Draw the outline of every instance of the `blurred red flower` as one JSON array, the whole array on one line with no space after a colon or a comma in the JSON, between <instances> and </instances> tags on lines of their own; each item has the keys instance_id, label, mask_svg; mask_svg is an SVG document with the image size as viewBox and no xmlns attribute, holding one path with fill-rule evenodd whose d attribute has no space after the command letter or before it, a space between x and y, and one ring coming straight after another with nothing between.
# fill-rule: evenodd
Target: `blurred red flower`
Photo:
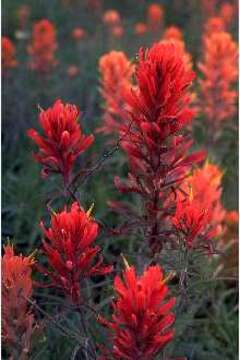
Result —
<instances>
[{"instance_id":1,"label":"blurred red flower","mask_svg":"<svg viewBox=\"0 0 240 360\"><path fill-rule=\"evenodd\" d=\"M203 167L195 169L190 177L187 178L181 186L181 190L177 191L177 200L176 213L173 219L173 223L186 237L187 245L191 247L199 247L199 245L195 238L201 236L203 241L201 244L209 248L210 244L205 242L206 239L210 241L215 237L221 235L223 232L223 224L226 213L221 203L221 196L222 190L221 185L221 181L223 174L221 170L216 165L206 162Z\"/></svg>"},{"instance_id":2,"label":"blurred red flower","mask_svg":"<svg viewBox=\"0 0 240 360\"><path fill-rule=\"evenodd\" d=\"M60 173L63 177L65 186L69 183L73 166L78 156L88 148L93 143L94 139L93 135L86 136L82 134L81 128L78 123L79 111L75 105L67 104L63 104L61 100L57 100L49 109L40 111L39 122L44 132L44 136L39 135L37 131L33 129L29 129L27 133L30 138L39 146L39 152L34 154L35 160L43 165L42 175L46 177L51 173Z\"/></svg>"},{"instance_id":3,"label":"blurred red flower","mask_svg":"<svg viewBox=\"0 0 240 360\"><path fill-rule=\"evenodd\" d=\"M34 262L32 256L27 257L15 255L12 246L8 245L4 247L5 253L2 258L2 281L2 300L3 304L2 309L2 332L3 340L9 348L12 356L15 355L18 359L26 358L31 346L31 337L33 330L34 317L30 309L28 299L31 299L33 286L31 276L32 270L32 266Z\"/></svg>"},{"instance_id":4,"label":"blurred red flower","mask_svg":"<svg viewBox=\"0 0 240 360\"><path fill-rule=\"evenodd\" d=\"M228 211L226 214L225 220L227 224L232 225L237 225L239 221L239 215L237 211L235 210L231 210L233 211Z\"/></svg>"},{"instance_id":5,"label":"blurred red flower","mask_svg":"<svg viewBox=\"0 0 240 360\"><path fill-rule=\"evenodd\" d=\"M79 41L83 39L86 35L86 31L82 28L80 27L76 27L72 32L72 38L77 41Z\"/></svg>"},{"instance_id":6,"label":"blurred red flower","mask_svg":"<svg viewBox=\"0 0 240 360\"><path fill-rule=\"evenodd\" d=\"M219 15L223 20L226 27L227 27L231 24L233 20L234 14L236 10L234 5L228 2L226 2L222 4L219 11Z\"/></svg>"},{"instance_id":7,"label":"blurred red flower","mask_svg":"<svg viewBox=\"0 0 240 360\"><path fill-rule=\"evenodd\" d=\"M201 0L202 12L204 16L213 16L215 14L216 10L216 6L217 0Z\"/></svg>"},{"instance_id":8,"label":"blurred red flower","mask_svg":"<svg viewBox=\"0 0 240 360\"><path fill-rule=\"evenodd\" d=\"M111 33L114 37L119 38L121 38L122 37L124 33L124 29L122 25L116 25L111 28Z\"/></svg>"},{"instance_id":9,"label":"blurred red flower","mask_svg":"<svg viewBox=\"0 0 240 360\"><path fill-rule=\"evenodd\" d=\"M57 65L57 61L55 58L55 52L57 48L56 35L56 31L54 26L49 20L43 19L35 24L33 28L32 38L32 42L28 47L28 52L31 57L30 68L38 71L42 73L47 73L51 71L53 67Z\"/></svg>"},{"instance_id":10,"label":"blurred red flower","mask_svg":"<svg viewBox=\"0 0 240 360\"><path fill-rule=\"evenodd\" d=\"M215 32L210 35L206 34L204 38L203 61L199 64L199 68L203 75L203 79L199 80L201 93L200 102L200 110L207 120L209 134L208 135L211 140L216 140L221 133L223 122L230 120L236 110L236 105L237 91L233 89L233 85L236 81L238 72L237 63L237 43L232 39L231 35L225 32Z\"/></svg>"},{"instance_id":11,"label":"blurred red flower","mask_svg":"<svg viewBox=\"0 0 240 360\"><path fill-rule=\"evenodd\" d=\"M44 273L51 281L50 285L61 289L73 304L79 305L82 300L81 293L81 281L95 275L103 275L112 271L112 267L102 265L102 256L97 256L100 250L99 246L92 246L98 234L98 224L90 217L90 211L86 212L75 202L68 211L66 207L62 212L52 214L50 227L47 229L41 221L40 225L44 233L43 248L44 252L48 259L48 263L52 271L39 267L40 271Z\"/></svg>"},{"instance_id":12,"label":"blurred red flower","mask_svg":"<svg viewBox=\"0 0 240 360\"><path fill-rule=\"evenodd\" d=\"M156 3L151 3L153 4L150 4L147 10L147 22L150 29L150 30L155 31L159 30L160 25L162 24L164 11L162 6Z\"/></svg>"},{"instance_id":13,"label":"blurred red flower","mask_svg":"<svg viewBox=\"0 0 240 360\"><path fill-rule=\"evenodd\" d=\"M1 43L2 61L2 66L3 70L6 69L12 68L17 66L16 55L16 51L15 47L13 43L10 39L6 37L2 37L1 39Z\"/></svg>"},{"instance_id":14,"label":"blurred red flower","mask_svg":"<svg viewBox=\"0 0 240 360\"><path fill-rule=\"evenodd\" d=\"M183 40L183 35L181 29L176 26L169 26L165 31L163 35L163 39L168 40L174 40L172 39L179 40Z\"/></svg>"},{"instance_id":15,"label":"blurred red flower","mask_svg":"<svg viewBox=\"0 0 240 360\"><path fill-rule=\"evenodd\" d=\"M125 94L130 87L133 73L134 67L123 52L119 51L112 51L103 55L102 55L99 61L99 68L101 79L101 93L105 101L105 110L103 118L103 125L96 130L105 134L114 134L119 132L123 124L130 120L126 110L126 103L124 99Z\"/></svg>"},{"instance_id":16,"label":"blurred red flower","mask_svg":"<svg viewBox=\"0 0 240 360\"><path fill-rule=\"evenodd\" d=\"M115 10L111 9L112 10L107 10L103 15L103 22L107 25L111 26L115 25L119 25L121 21L121 18L119 13Z\"/></svg>"},{"instance_id":17,"label":"blurred red flower","mask_svg":"<svg viewBox=\"0 0 240 360\"><path fill-rule=\"evenodd\" d=\"M79 73L79 67L76 65L70 65L67 69L67 73L70 78L72 78L76 77Z\"/></svg>"},{"instance_id":18,"label":"blurred red flower","mask_svg":"<svg viewBox=\"0 0 240 360\"><path fill-rule=\"evenodd\" d=\"M147 31L147 27L145 23L143 23L139 22L141 23L136 23L134 27L134 32L135 34L141 36L139 35L144 35Z\"/></svg>"},{"instance_id":19,"label":"blurred red flower","mask_svg":"<svg viewBox=\"0 0 240 360\"><path fill-rule=\"evenodd\" d=\"M225 25L223 19L220 17L217 16L209 18L204 26L204 37L210 35L215 32L220 32L225 30Z\"/></svg>"},{"instance_id":20,"label":"blurred red flower","mask_svg":"<svg viewBox=\"0 0 240 360\"><path fill-rule=\"evenodd\" d=\"M142 276L136 276L135 267L128 267L123 273L123 280L118 276L115 277L114 284L114 289L117 296L116 300L113 304L113 312L112 321L108 321L100 316L99 321L111 331L110 342L113 345L111 350L104 349L106 354L101 359L117 359L125 360L134 359L149 360L154 359L173 338L174 334L172 327L175 320L175 315L171 312L175 302L175 298L168 298L169 290L165 283L166 281L163 277L163 273L160 265L147 267Z\"/></svg>"}]
</instances>

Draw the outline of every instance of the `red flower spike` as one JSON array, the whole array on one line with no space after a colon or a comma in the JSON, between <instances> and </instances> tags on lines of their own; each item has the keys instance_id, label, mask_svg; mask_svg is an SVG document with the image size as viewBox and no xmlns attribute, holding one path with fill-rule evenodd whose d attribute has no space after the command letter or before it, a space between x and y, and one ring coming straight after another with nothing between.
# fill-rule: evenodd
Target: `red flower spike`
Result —
<instances>
[{"instance_id":1,"label":"red flower spike","mask_svg":"<svg viewBox=\"0 0 240 360\"><path fill-rule=\"evenodd\" d=\"M28 52L31 57L30 68L37 71L41 73L48 73L57 65L57 61L55 58L55 52L58 46L56 40L56 33L54 25L50 21L43 19L35 24L33 28L32 41L28 48Z\"/></svg>"},{"instance_id":2,"label":"red flower spike","mask_svg":"<svg viewBox=\"0 0 240 360\"><path fill-rule=\"evenodd\" d=\"M39 152L33 156L37 161L43 165L43 175L48 176L49 173L59 173L63 175L65 186L69 183L73 167L77 157L89 147L93 143L94 139L93 135L86 136L82 134L81 128L77 121L80 113L75 105L67 104L63 104L61 100L57 100L52 107L40 112L39 118L39 122L44 132L44 136L39 135L37 131L33 129L29 129L27 133L30 138L39 146Z\"/></svg>"},{"instance_id":3,"label":"red flower spike","mask_svg":"<svg viewBox=\"0 0 240 360\"><path fill-rule=\"evenodd\" d=\"M215 32L210 35L206 34L204 38L204 57L202 63L199 64L199 68L203 75L203 79L200 80L201 99L200 106L200 110L207 120L210 138L217 139L221 133L222 125L225 122L231 119L236 110L236 104L237 92L232 88L237 79L238 70L237 67L237 45L231 37L231 35L225 32Z\"/></svg>"},{"instance_id":4,"label":"red flower spike","mask_svg":"<svg viewBox=\"0 0 240 360\"><path fill-rule=\"evenodd\" d=\"M17 62L15 57L16 55L16 50L14 45L10 39L6 37L2 37L1 40L2 61L2 68L4 69L8 69L13 68L17 66Z\"/></svg>"},{"instance_id":5,"label":"red flower spike","mask_svg":"<svg viewBox=\"0 0 240 360\"><path fill-rule=\"evenodd\" d=\"M29 353L31 345L31 337L33 330L34 317L30 309L28 299L31 299L33 286L31 276L32 270L32 266L34 262L32 256L26 257L20 255L18 256L14 254L13 246L8 245L4 247L5 253L2 258L2 300L4 305L2 308L2 326L3 340L9 348L12 355L15 354L16 358L22 358L23 354L25 354L24 358Z\"/></svg>"},{"instance_id":6,"label":"red flower spike","mask_svg":"<svg viewBox=\"0 0 240 360\"><path fill-rule=\"evenodd\" d=\"M219 16L223 19L225 26L228 27L230 26L233 20L234 16L236 10L234 5L228 2L226 2L222 4L219 12Z\"/></svg>"},{"instance_id":7,"label":"red flower spike","mask_svg":"<svg viewBox=\"0 0 240 360\"><path fill-rule=\"evenodd\" d=\"M121 145L128 156L130 169L128 180L124 183L117 177L114 182L120 192L133 192L139 194L143 203L142 226L144 230L145 237L148 241L151 248L159 252L163 245L162 241L167 242L169 238L169 230L168 217L175 205L172 195L176 189L189 174L193 164L196 164L204 160L206 154L202 151L189 155L188 151L193 141L180 133L191 123L194 112L190 107L191 95L189 88L194 77L194 73L187 66L182 50L174 41L164 41L155 45L147 51L141 49L139 53L139 61L136 71L137 84L135 89L129 90L125 95L125 100L129 108L129 116L131 120L131 128L123 124L120 132L123 137ZM166 200L172 199L171 204Z\"/></svg>"},{"instance_id":8,"label":"red flower spike","mask_svg":"<svg viewBox=\"0 0 240 360\"><path fill-rule=\"evenodd\" d=\"M148 26L150 30L155 32L155 31L159 30L159 28L161 25L163 21L163 17L164 13L163 8L162 6L156 3L151 3L153 4L150 4L147 10L147 20Z\"/></svg>"},{"instance_id":9,"label":"red flower spike","mask_svg":"<svg viewBox=\"0 0 240 360\"><path fill-rule=\"evenodd\" d=\"M48 276L51 281L50 286L57 287L63 291L73 304L79 304L82 300L80 286L80 282L84 279L96 275L105 275L112 271L112 266L103 266L101 255L97 260L97 255L100 250L98 246L92 246L98 234L98 225L90 216L89 212L85 212L77 203L73 203L70 210L65 209L59 213L51 215L51 225L47 230L42 222L41 225L45 239L43 242L43 250L48 259L48 261L51 271L41 269L44 274Z\"/></svg>"},{"instance_id":10,"label":"red flower spike","mask_svg":"<svg viewBox=\"0 0 240 360\"><path fill-rule=\"evenodd\" d=\"M125 93L131 88L131 80L133 73L134 67L123 52L119 51L112 51L101 56L99 63L99 69L101 77L101 92L102 96L105 101L105 109L103 117L103 126L97 129L98 132L101 132L107 135L116 133L118 134L124 124L128 124L129 117L126 104L124 100Z\"/></svg>"},{"instance_id":11,"label":"red flower spike","mask_svg":"<svg viewBox=\"0 0 240 360\"><path fill-rule=\"evenodd\" d=\"M210 247L209 241L224 232L223 231L222 225L225 218L225 211L222 206L221 201L221 184L222 172L213 164L206 163L203 167L195 170L192 175L185 180L177 194L177 202L175 215L172 219L173 224L186 238L187 246L196 248L199 247ZM200 236L204 240L205 238L205 242L199 244L199 240Z\"/></svg>"},{"instance_id":12,"label":"red flower spike","mask_svg":"<svg viewBox=\"0 0 240 360\"><path fill-rule=\"evenodd\" d=\"M162 270L159 265L147 267L142 276L136 276L135 267L127 267L123 274L123 281L119 276L115 276L114 287L117 297L113 305L113 310L112 321L108 321L100 317L99 321L111 331L110 342L112 346L111 350L103 349L104 355L99 359L144 360L149 360L154 359L173 338L174 334L172 327L175 320L175 315L171 312L175 302L175 298L168 298L169 291L164 279Z\"/></svg>"}]
</instances>

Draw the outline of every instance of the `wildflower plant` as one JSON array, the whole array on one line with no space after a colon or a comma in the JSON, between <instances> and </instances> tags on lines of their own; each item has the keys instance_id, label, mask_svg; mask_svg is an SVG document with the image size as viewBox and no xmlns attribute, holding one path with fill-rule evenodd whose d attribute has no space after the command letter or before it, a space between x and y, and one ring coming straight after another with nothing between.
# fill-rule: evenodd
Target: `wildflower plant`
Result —
<instances>
[{"instance_id":1,"label":"wildflower plant","mask_svg":"<svg viewBox=\"0 0 240 360\"><path fill-rule=\"evenodd\" d=\"M193 165L202 161L205 156L204 151L188 154L192 141L183 131L187 124L191 123L194 113L189 106L190 100L190 94L189 89L195 74L187 68L180 50L178 46L171 42L165 41L155 45L145 52L142 48L139 53L139 61L136 71L136 90L130 90L125 98L130 110L132 125L129 130L125 125L126 136L122 142L122 148L126 152L130 169L127 180L123 182L119 177L115 177L115 184L120 193L134 193L140 196L142 203L142 213L138 215L137 225L143 230L144 239L152 250L159 251L163 248L164 243L170 241L171 230L168 223L170 214L174 212L175 204L174 199L170 205L168 200L175 193L189 173ZM113 202L109 205L122 214L127 207L125 204ZM127 221L122 228L125 233L133 230ZM131 211L130 208L124 212L128 215Z\"/></svg>"},{"instance_id":2,"label":"wildflower plant","mask_svg":"<svg viewBox=\"0 0 240 360\"><path fill-rule=\"evenodd\" d=\"M4 343L6 343L12 357L10 358L23 360L27 359L31 350L31 339L35 326L34 316L29 303L33 290L33 284L31 276L34 260L32 256L25 257L22 255L15 255L12 244L4 247L4 254L2 258L1 272L2 280L2 301L4 305L2 308L2 338Z\"/></svg>"}]
</instances>

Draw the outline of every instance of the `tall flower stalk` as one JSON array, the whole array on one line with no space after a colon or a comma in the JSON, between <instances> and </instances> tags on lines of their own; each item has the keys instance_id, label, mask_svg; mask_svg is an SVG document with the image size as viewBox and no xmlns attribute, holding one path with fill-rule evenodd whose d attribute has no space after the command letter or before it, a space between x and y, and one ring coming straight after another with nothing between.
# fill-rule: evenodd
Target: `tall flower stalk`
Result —
<instances>
[{"instance_id":1,"label":"tall flower stalk","mask_svg":"<svg viewBox=\"0 0 240 360\"><path fill-rule=\"evenodd\" d=\"M15 255L12 245L8 245L3 248L5 252L2 258L2 300L3 304L2 309L2 335L3 341L7 346L11 355L11 359L16 360L28 360L31 349L31 337L34 330L34 316L29 305L29 301L32 295L33 285L31 275L34 262L32 256L26 257L19 255Z\"/></svg>"},{"instance_id":2,"label":"tall flower stalk","mask_svg":"<svg viewBox=\"0 0 240 360\"><path fill-rule=\"evenodd\" d=\"M206 34L203 40L203 58L198 67L202 74L202 77L199 81L201 94L200 99L200 111L207 123L208 134L207 134L209 146L213 145L221 135L222 131L223 125L228 123L236 112L236 105L237 91L233 89L233 86L236 81L238 72L237 67L237 45L229 33L223 32L214 32L211 34Z\"/></svg>"},{"instance_id":3,"label":"tall flower stalk","mask_svg":"<svg viewBox=\"0 0 240 360\"><path fill-rule=\"evenodd\" d=\"M203 160L206 152L201 151L189 155L188 151L194 141L184 133L184 129L191 121L195 112L190 108L191 95L189 89L195 74L186 66L181 49L172 42L162 41L145 52L142 48L139 52L139 62L135 72L137 85L135 90L130 90L125 99L130 108L130 113L132 124L130 130L125 126L126 135L122 143L122 147L127 155L130 170L126 181L122 182L119 177L115 177L115 184L120 193L136 193L141 197L142 211L137 217L134 227L127 221L119 231L130 232L137 228L142 229L145 239L152 250L161 251L164 244L171 240L171 227L169 227L169 217L174 209L175 203L173 195L187 176L193 165ZM130 211L123 202L110 202L115 211L129 215ZM170 197L174 200L169 203Z\"/></svg>"}]
</instances>

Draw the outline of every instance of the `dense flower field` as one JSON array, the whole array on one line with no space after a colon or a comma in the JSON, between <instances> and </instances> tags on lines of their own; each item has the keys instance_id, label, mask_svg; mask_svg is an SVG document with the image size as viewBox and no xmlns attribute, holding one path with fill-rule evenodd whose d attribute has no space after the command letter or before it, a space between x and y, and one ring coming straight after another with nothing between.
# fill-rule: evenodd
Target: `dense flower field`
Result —
<instances>
[{"instance_id":1,"label":"dense flower field","mask_svg":"<svg viewBox=\"0 0 240 360\"><path fill-rule=\"evenodd\" d=\"M234 360L238 358L238 193L237 80L238 76L237 3L231 0L179 0L154 2L142 0L66 0L36 1L4 0L3 6L2 53L2 163L2 359L21 360L75 359L84 360Z\"/></svg>"}]
</instances>

